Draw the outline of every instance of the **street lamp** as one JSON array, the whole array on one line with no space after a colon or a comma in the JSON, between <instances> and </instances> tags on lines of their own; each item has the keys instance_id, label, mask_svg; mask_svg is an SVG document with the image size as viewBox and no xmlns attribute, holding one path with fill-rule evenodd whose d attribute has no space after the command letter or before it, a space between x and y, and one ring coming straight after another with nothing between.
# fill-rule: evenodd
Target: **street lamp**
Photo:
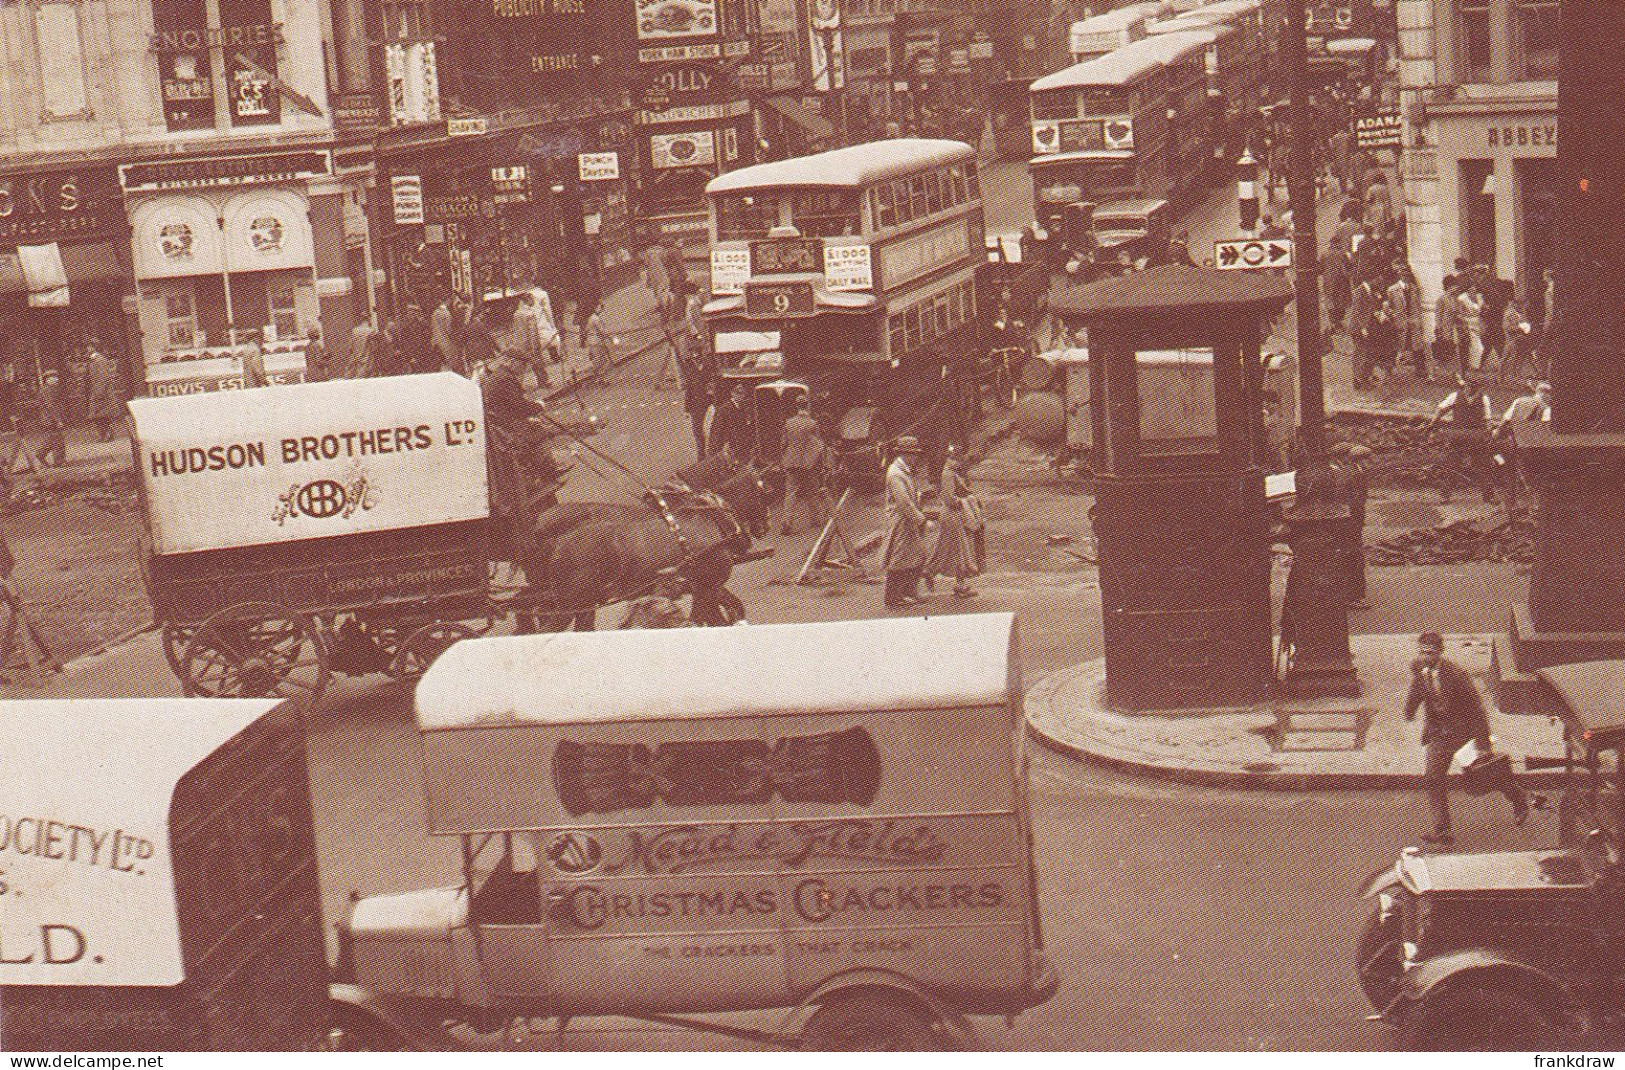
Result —
<instances>
[{"instance_id":1,"label":"street lamp","mask_svg":"<svg viewBox=\"0 0 1625 1070\"><path fill-rule=\"evenodd\" d=\"M1287 186L1294 231L1295 304L1300 408L1296 463L1297 477L1295 504L1286 517L1293 554L1282 608L1282 643L1293 649L1281 682L1289 693L1302 696L1359 694L1352 658L1348 624L1350 555L1359 540L1348 502L1339 491L1340 482L1328 463L1325 424L1323 360L1313 149L1312 113L1308 97L1306 0L1288 0L1283 40L1290 99L1291 136Z\"/></svg>"}]
</instances>

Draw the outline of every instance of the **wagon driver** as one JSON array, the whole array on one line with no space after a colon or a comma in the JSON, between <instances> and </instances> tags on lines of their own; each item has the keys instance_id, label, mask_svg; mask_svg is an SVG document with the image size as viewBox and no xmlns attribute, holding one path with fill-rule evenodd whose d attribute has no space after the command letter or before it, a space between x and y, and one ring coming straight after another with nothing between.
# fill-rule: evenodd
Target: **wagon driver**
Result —
<instances>
[{"instance_id":1,"label":"wagon driver","mask_svg":"<svg viewBox=\"0 0 1625 1070\"><path fill-rule=\"evenodd\" d=\"M881 556L886 573L883 600L886 608L895 609L919 604L918 583L926 562L924 535L930 521L920 506L914 468L921 451L918 439L910 434L897 439L895 445L896 456L887 470L885 509L888 525Z\"/></svg>"},{"instance_id":2,"label":"wagon driver","mask_svg":"<svg viewBox=\"0 0 1625 1070\"><path fill-rule=\"evenodd\" d=\"M481 387L493 465L494 504L499 512L510 513L521 504L526 490L526 475L541 483L555 482L561 477L547 444L547 435L532 419L546 412L544 406L526 396L523 389L524 362L512 350L502 350L482 378Z\"/></svg>"}]
</instances>

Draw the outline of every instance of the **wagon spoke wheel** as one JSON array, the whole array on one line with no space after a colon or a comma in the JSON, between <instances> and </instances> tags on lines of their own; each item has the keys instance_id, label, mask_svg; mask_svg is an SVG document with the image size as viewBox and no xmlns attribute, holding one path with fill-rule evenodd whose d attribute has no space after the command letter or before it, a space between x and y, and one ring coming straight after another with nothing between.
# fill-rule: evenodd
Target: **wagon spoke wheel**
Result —
<instances>
[{"instance_id":1,"label":"wagon spoke wheel","mask_svg":"<svg viewBox=\"0 0 1625 1070\"><path fill-rule=\"evenodd\" d=\"M420 628L405 639L388 669L389 675L397 679L409 679L421 676L440 655L454 643L481 634L475 629L456 621L436 621Z\"/></svg>"},{"instance_id":2,"label":"wagon spoke wheel","mask_svg":"<svg viewBox=\"0 0 1625 1070\"><path fill-rule=\"evenodd\" d=\"M161 631L161 640L162 650L166 660L177 677L184 678L182 658L186 647L197 631L196 626L165 623Z\"/></svg>"},{"instance_id":3,"label":"wagon spoke wheel","mask_svg":"<svg viewBox=\"0 0 1625 1070\"><path fill-rule=\"evenodd\" d=\"M179 674L189 694L210 697L287 697L316 701L324 692L330 675L325 645L314 621L269 603L247 603L224 610L203 621L183 650Z\"/></svg>"}]
</instances>

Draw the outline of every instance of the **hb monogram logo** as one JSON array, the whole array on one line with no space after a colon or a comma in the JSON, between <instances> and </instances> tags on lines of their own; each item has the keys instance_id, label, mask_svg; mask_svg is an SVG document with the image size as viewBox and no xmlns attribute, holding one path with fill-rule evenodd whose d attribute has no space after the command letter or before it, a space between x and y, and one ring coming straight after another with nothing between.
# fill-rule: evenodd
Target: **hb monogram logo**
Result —
<instances>
[{"instance_id":1,"label":"hb monogram logo","mask_svg":"<svg viewBox=\"0 0 1625 1070\"><path fill-rule=\"evenodd\" d=\"M347 519L359 511L371 510L377 503L376 495L365 474L359 467L354 467L340 480L324 478L291 485L288 491L279 497L272 518L280 526L296 516L319 520L339 518Z\"/></svg>"}]
</instances>

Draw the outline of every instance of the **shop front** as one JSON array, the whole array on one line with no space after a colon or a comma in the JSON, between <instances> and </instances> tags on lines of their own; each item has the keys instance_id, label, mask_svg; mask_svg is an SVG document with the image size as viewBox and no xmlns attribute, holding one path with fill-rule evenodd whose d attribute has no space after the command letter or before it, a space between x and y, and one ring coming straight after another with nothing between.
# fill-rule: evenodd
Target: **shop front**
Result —
<instances>
[{"instance_id":1,"label":"shop front","mask_svg":"<svg viewBox=\"0 0 1625 1070\"><path fill-rule=\"evenodd\" d=\"M70 415L83 403L81 352L91 341L123 369L129 382L129 356L135 349L125 307L131 276L126 250L127 220L115 170L111 166L86 166L0 173L0 372L30 392L47 370L59 373Z\"/></svg>"},{"instance_id":2,"label":"shop front","mask_svg":"<svg viewBox=\"0 0 1625 1070\"><path fill-rule=\"evenodd\" d=\"M547 290L559 310L572 301L589 307L629 269L632 241L627 189L632 170L624 150L631 134L624 113L573 123L541 125L445 139L381 150L380 171L390 192L387 249L391 295L397 316L412 304L427 312L453 294L477 306L510 301L535 285Z\"/></svg>"},{"instance_id":3,"label":"shop front","mask_svg":"<svg viewBox=\"0 0 1625 1070\"><path fill-rule=\"evenodd\" d=\"M1556 167L1557 121L1554 98L1470 110L1452 104L1433 108L1437 145L1441 270L1447 273L1458 258L1490 267L1497 277L1513 282L1519 295L1539 300L1544 270L1554 264L1554 214L1559 182Z\"/></svg>"},{"instance_id":4,"label":"shop front","mask_svg":"<svg viewBox=\"0 0 1625 1070\"><path fill-rule=\"evenodd\" d=\"M160 396L240 388L244 381L238 346L251 338L261 343L268 378L274 383L303 381L308 335L322 322L322 290L337 298L353 296L334 292L347 288L318 284L323 275L342 276L342 271L318 272L318 247L329 246L341 259L344 246L342 214L317 210L309 191L309 180L330 174L331 160L326 152L299 152L226 160L126 165L122 170L131 226L131 244L145 381L149 394ZM315 225L335 233L316 235Z\"/></svg>"}]
</instances>

